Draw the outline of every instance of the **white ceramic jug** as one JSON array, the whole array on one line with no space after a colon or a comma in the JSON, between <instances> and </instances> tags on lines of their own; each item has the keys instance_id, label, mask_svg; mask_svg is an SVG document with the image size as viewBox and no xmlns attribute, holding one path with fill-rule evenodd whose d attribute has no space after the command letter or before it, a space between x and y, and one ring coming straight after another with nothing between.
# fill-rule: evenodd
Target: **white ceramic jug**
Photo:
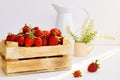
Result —
<instances>
[{"instance_id":1,"label":"white ceramic jug","mask_svg":"<svg viewBox=\"0 0 120 80\"><path fill-rule=\"evenodd\" d=\"M59 6L55 4L52 4L52 5L55 9L57 13L56 26L58 28L61 30L64 36L68 36L68 33L66 31L66 27L69 26L71 27L71 31L75 32L74 31L74 27L75 28L73 21L73 16L72 11L74 10L66 8ZM84 9L83 9L88 16L89 18L89 16L86 10Z\"/></svg>"},{"instance_id":2,"label":"white ceramic jug","mask_svg":"<svg viewBox=\"0 0 120 80\"><path fill-rule=\"evenodd\" d=\"M74 26L73 23L72 14L69 9L62 7L59 6L55 4L52 4L55 9L57 13L56 27L60 29L63 33L64 36L66 33L65 34L66 30L65 32L66 29L67 24L68 25L72 28Z\"/></svg>"}]
</instances>

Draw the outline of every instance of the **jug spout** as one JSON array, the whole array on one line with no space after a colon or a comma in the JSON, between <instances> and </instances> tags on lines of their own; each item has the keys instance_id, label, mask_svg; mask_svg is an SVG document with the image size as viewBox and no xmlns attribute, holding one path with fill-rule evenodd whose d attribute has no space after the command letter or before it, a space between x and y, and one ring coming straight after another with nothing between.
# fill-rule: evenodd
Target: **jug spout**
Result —
<instances>
[{"instance_id":1,"label":"jug spout","mask_svg":"<svg viewBox=\"0 0 120 80\"><path fill-rule=\"evenodd\" d=\"M58 14L59 13L69 13L70 12L69 9L59 6L53 3L52 5Z\"/></svg>"}]
</instances>

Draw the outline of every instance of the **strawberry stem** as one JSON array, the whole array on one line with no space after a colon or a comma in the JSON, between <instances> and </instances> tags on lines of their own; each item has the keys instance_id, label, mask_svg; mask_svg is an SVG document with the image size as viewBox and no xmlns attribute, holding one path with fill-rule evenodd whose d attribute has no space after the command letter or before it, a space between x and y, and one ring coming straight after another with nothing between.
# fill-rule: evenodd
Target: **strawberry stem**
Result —
<instances>
[{"instance_id":1,"label":"strawberry stem","mask_svg":"<svg viewBox=\"0 0 120 80\"><path fill-rule=\"evenodd\" d=\"M8 35L11 35L13 33L9 32Z\"/></svg>"},{"instance_id":2,"label":"strawberry stem","mask_svg":"<svg viewBox=\"0 0 120 80\"><path fill-rule=\"evenodd\" d=\"M97 64L98 60L98 59L94 62Z\"/></svg>"},{"instance_id":3,"label":"strawberry stem","mask_svg":"<svg viewBox=\"0 0 120 80\"><path fill-rule=\"evenodd\" d=\"M54 36L56 36L56 33L54 31Z\"/></svg>"},{"instance_id":4,"label":"strawberry stem","mask_svg":"<svg viewBox=\"0 0 120 80\"><path fill-rule=\"evenodd\" d=\"M35 37L34 32L36 31L33 30L26 33L30 36L28 37L30 37L34 39Z\"/></svg>"},{"instance_id":5,"label":"strawberry stem","mask_svg":"<svg viewBox=\"0 0 120 80\"><path fill-rule=\"evenodd\" d=\"M27 24L26 22L24 26L27 26Z\"/></svg>"},{"instance_id":6,"label":"strawberry stem","mask_svg":"<svg viewBox=\"0 0 120 80\"><path fill-rule=\"evenodd\" d=\"M25 25L26 27L27 25L27 23L25 23L23 27L19 30L19 33L21 33Z\"/></svg>"},{"instance_id":7,"label":"strawberry stem","mask_svg":"<svg viewBox=\"0 0 120 80\"><path fill-rule=\"evenodd\" d=\"M80 77L84 76L82 75L81 73Z\"/></svg>"},{"instance_id":8,"label":"strawberry stem","mask_svg":"<svg viewBox=\"0 0 120 80\"><path fill-rule=\"evenodd\" d=\"M94 62L97 64L98 68L100 68L100 64L98 64L98 59Z\"/></svg>"}]
</instances>

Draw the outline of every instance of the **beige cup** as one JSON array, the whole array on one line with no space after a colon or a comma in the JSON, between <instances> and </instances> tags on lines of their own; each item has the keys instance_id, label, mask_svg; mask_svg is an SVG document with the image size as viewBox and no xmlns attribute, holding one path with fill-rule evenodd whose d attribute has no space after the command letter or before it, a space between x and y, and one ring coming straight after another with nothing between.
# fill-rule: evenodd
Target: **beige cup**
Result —
<instances>
[{"instance_id":1,"label":"beige cup","mask_svg":"<svg viewBox=\"0 0 120 80\"><path fill-rule=\"evenodd\" d=\"M91 51L93 48L93 46L92 45L79 42L75 42L74 45L74 55L80 57L84 57L88 55Z\"/></svg>"}]
</instances>

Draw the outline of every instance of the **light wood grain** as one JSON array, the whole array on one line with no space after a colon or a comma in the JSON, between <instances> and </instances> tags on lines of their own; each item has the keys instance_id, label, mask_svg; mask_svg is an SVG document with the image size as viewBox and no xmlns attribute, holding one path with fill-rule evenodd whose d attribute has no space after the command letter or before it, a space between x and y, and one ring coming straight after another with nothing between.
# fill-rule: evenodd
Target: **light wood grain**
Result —
<instances>
[{"instance_id":1,"label":"light wood grain","mask_svg":"<svg viewBox=\"0 0 120 80\"><path fill-rule=\"evenodd\" d=\"M0 66L3 71L6 75L15 75L13 76L17 75L33 73L44 72L54 71L65 70L71 69L71 46L69 40L65 39L64 40L63 45L49 46L33 47L19 47L17 43L16 45L16 42L5 42L3 39L0 43Z\"/></svg>"},{"instance_id":2,"label":"light wood grain","mask_svg":"<svg viewBox=\"0 0 120 80\"><path fill-rule=\"evenodd\" d=\"M53 68L47 69L43 69L30 71L19 72L11 73L6 73L3 71L5 74L5 75L10 76L16 76L20 75L33 74L40 73L49 72L53 72L54 70L54 72L58 71L69 70L71 69L71 66L67 66L67 67Z\"/></svg>"},{"instance_id":3,"label":"light wood grain","mask_svg":"<svg viewBox=\"0 0 120 80\"><path fill-rule=\"evenodd\" d=\"M41 72L54 71L58 70L56 71L61 70L67 70L71 68L71 55L62 55L64 56L56 57L41 58L37 59L19 60L12 61L6 60L1 56L0 57L0 65L3 71L6 75L11 75L16 74L14 75L21 74L23 71L23 75L24 74L32 72L32 73Z\"/></svg>"},{"instance_id":4,"label":"light wood grain","mask_svg":"<svg viewBox=\"0 0 120 80\"><path fill-rule=\"evenodd\" d=\"M22 60L18 61L7 62L7 69L8 73L18 72L27 71L37 70L46 69L52 69L57 68L70 66L71 65L70 61L71 63L69 56L63 56L65 57L61 57L57 58L58 57L52 58L43 58L41 59L42 58L38 59Z\"/></svg>"},{"instance_id":5,"label":"light wood grain","mask_svg":"<svg viewBox=\"0 0 120 80\"><path fill-rule=\"evenodd\" d=\"M71 48L69 40L65 39L64 41L65 41L63 45L49 46L34 47L18 47L14 46L14 48L13 46L11 47L4 44L4 42L3 40L1 44L0 42L0 52L4 55L6 59L12 59L27 58L34 57L45 56L58 55L71 54L72 50L71 52ZM12 42L10 45L13 43L13 45L14 45L16 44Z\"/></svg>"}]
</instances>

